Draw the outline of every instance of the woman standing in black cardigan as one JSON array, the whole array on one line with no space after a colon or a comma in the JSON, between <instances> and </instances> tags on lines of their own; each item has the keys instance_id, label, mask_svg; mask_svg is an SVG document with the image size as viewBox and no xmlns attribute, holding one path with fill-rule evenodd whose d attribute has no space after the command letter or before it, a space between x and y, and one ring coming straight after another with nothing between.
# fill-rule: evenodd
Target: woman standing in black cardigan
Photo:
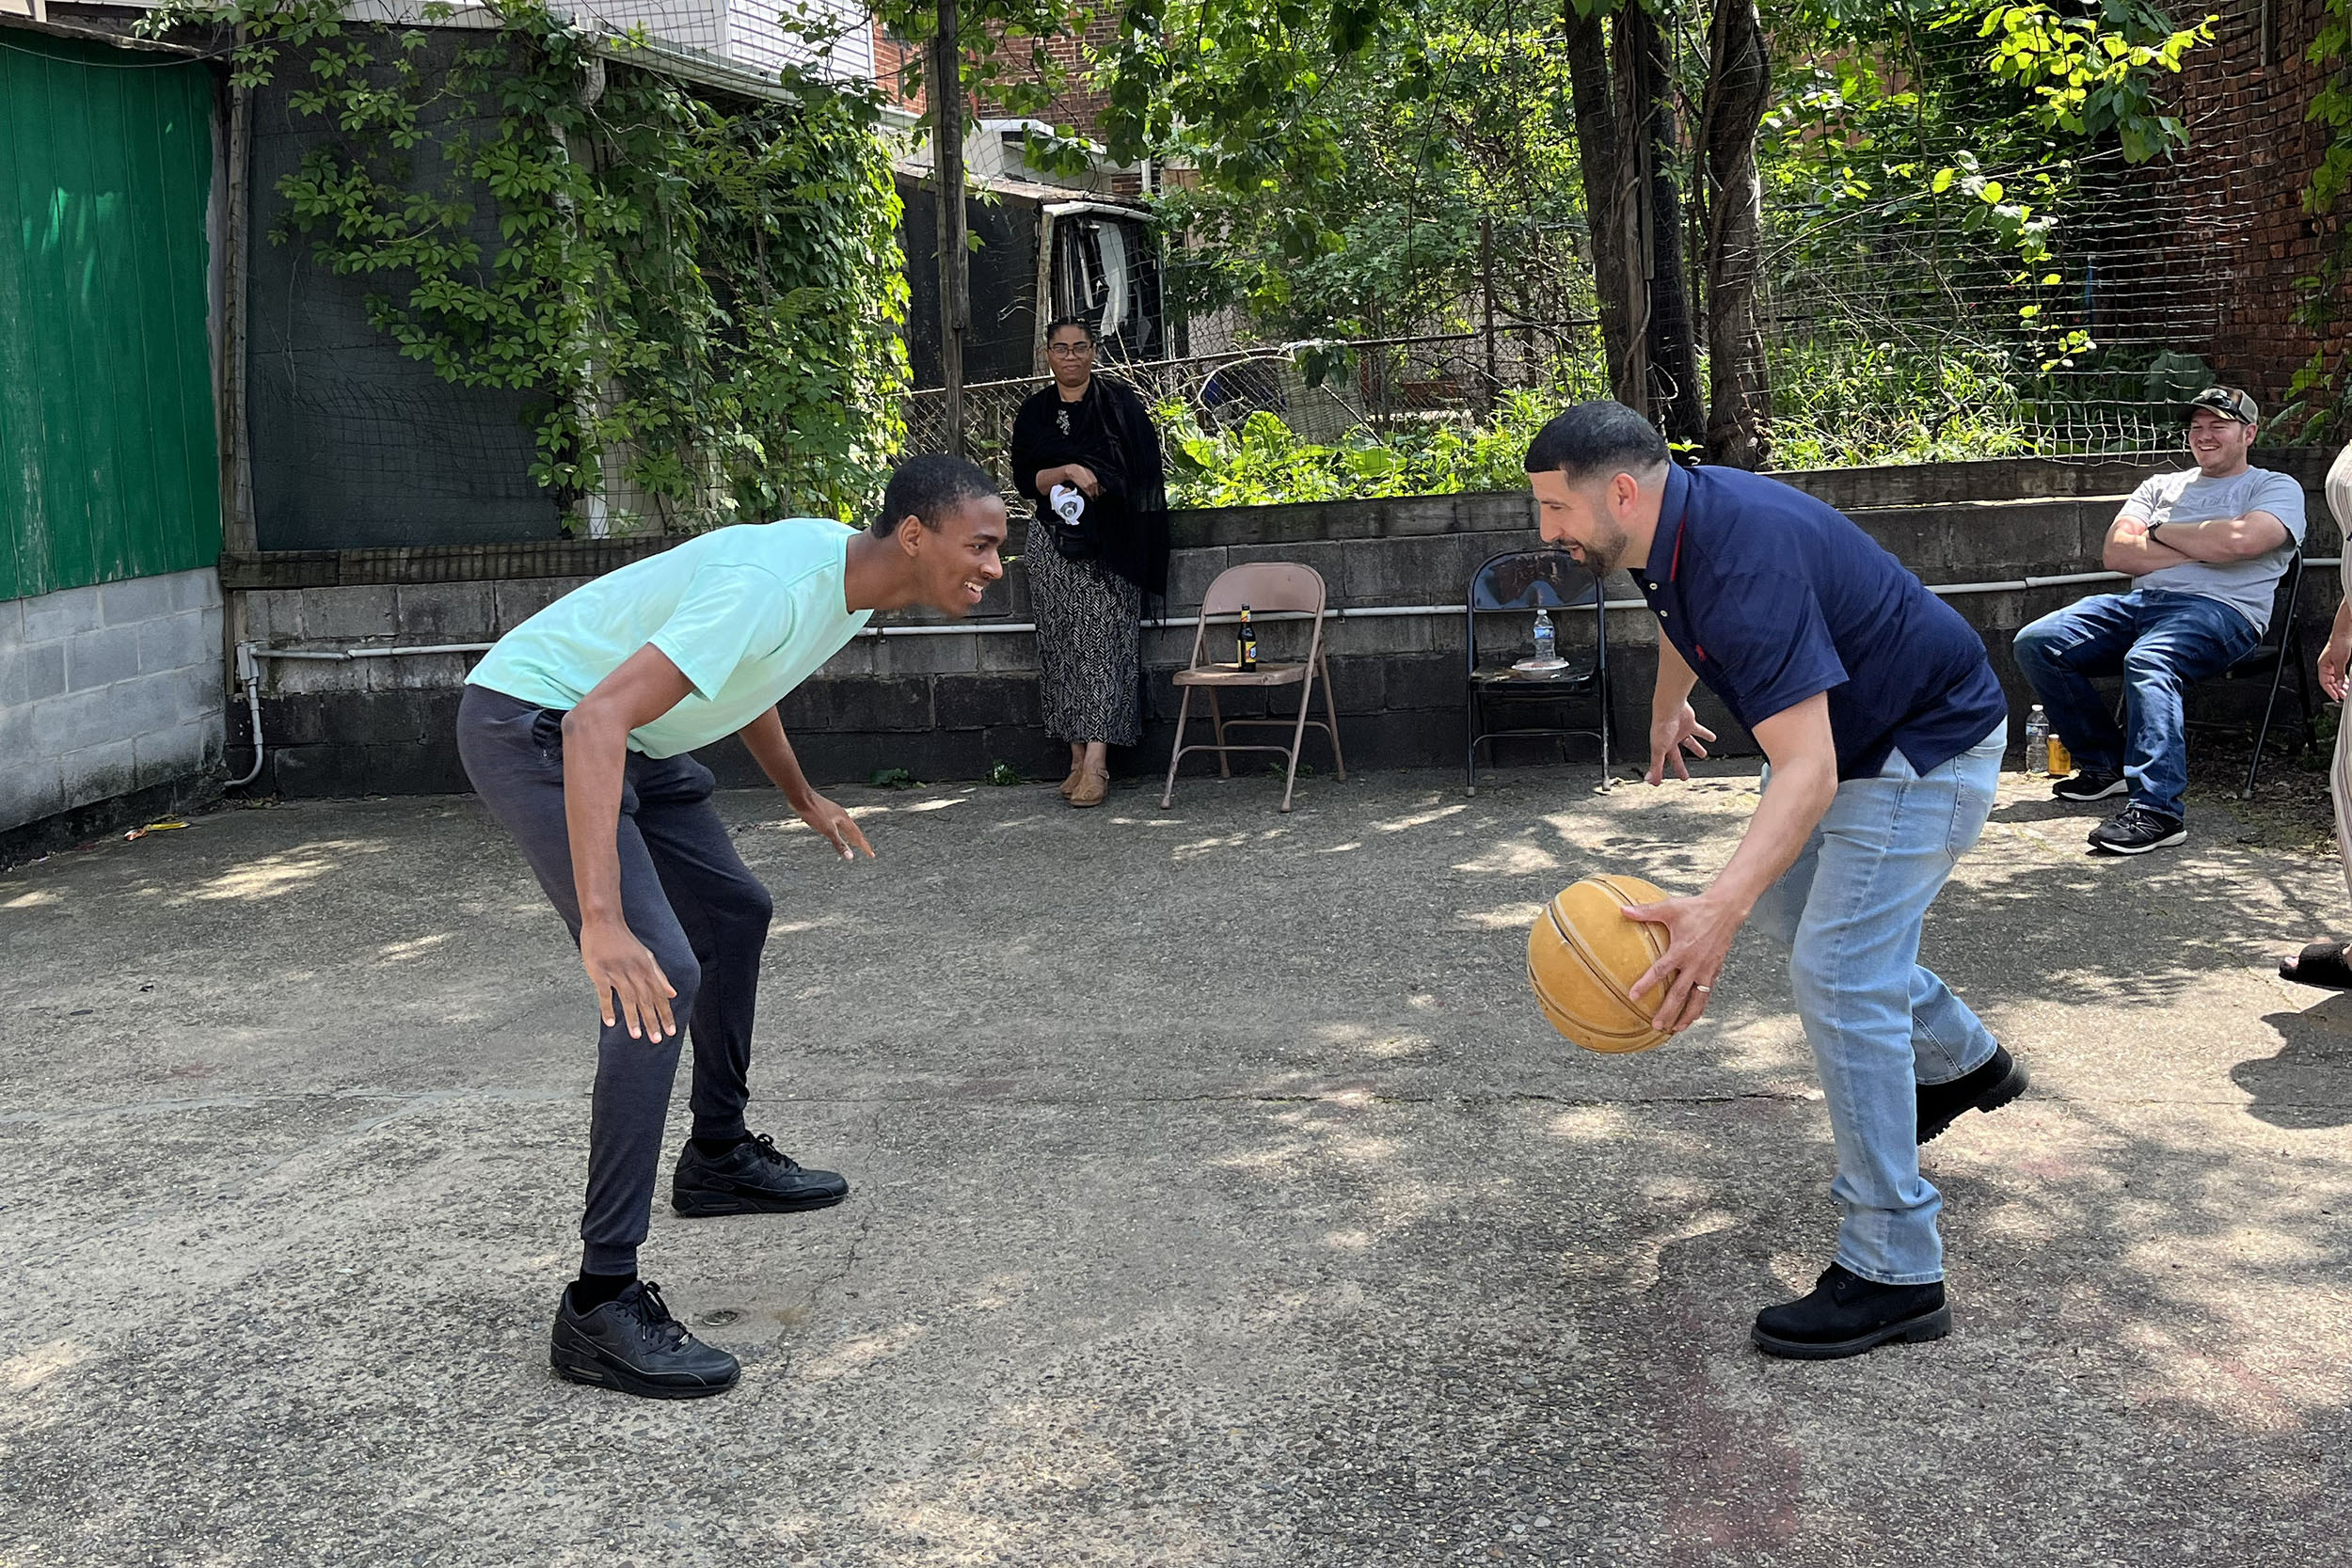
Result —
<instances>
[{"instance_id":1,"label":"woman standing in black cardigan","mask_svg":"<svg viewBox=\"0 0 2352 1568\"><path fill-rule=\"evenodd\" d=\"M1038 635L1043 717L1049 733L1071 746L1071 768L1061 792L1073 807L1098 806L1107 792L1106 747L1134 745L1141 735L1140 628L1143 596L1164 593L1168 555L1165 478L1158 436L1140 399L1127 386L1094 375L1095 332L1084 319L1065 318L1048 327L1047 354L1054 383L1026 399L1014 422L1009 461L1017 490L1038 505L1025 556Z\"/></svg>"}]
</instances>

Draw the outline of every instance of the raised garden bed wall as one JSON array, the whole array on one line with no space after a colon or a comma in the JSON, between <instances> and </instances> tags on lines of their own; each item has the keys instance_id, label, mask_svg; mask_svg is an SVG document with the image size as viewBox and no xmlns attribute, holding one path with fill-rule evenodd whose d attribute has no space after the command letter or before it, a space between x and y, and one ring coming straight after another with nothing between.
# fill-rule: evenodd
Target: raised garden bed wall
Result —
<instances>
[{"instance_id":1,"label":"raised garden bed wall","mask_svg":"<svg viewBox=\"0 0 2352 1568\"><path fill-rule=\"evenodd\" d=\"M1169 601L1153 614L1188 618L1219 570L1249 561L1301 561L1323 573L1335 609L1443 607L1441 612L1327 621L1327 650L1349 763L1356 768L1460 766L1464 742L1462 595L1472 570L1490 555L1537 544L1533 501L1522 492L1178 513ZM1018 560L972 622L941 635L863 635L783 705L783 720L812 779L835 784L898 768L924 781L981 778L999 761L1037 777L1059 777L1067 755L1041 725L1034 634L988 629L1029 620L1025 575ZM529 543L364 551L278 552L224 559L222 578L243 615L243 636L270 647L318 650L488 642L580 582L660 546L660 540ZM2140 479L2184 461L2165 456L2086 463L2013 460L1778 475L1842 508L1929 584L1997 582L2097 569L2101 540L2122 499ZM268 755L255 788L294 796L451 792L466 788L450 738L463 679L475 655L447 654L326 662L265 661L262 711ZM2009 653L2014 631L2032 619L2106 584L1959 594L1948 600L1983 636L2019 717L2031 697ZM1620 745L1628 759L1645 756L1648 693L1655 668L1655 624L1644 610L1613 610L1607 616ZM1147 774L1166 765L1176 699L1168 675L1190 649L1190 626L1146 632L1150 725L1143 744L1114 762ZM2311 554L2334 557L2341 546L2318 489L2328 453L2296 451L2261 455L2304 481L2312 517ZM2334 569L2308 573L2300 613L2314 656L2339 597ZM729 786L761 783L748 756L731 740L709 749L704 758ZM1261 636L1263 657L1295 657L1305 646L1302 623L1272 623ZM1524 618L1497 616L1482 632L1499 654L1529 641ZM1734 755L1754 747L1701 690L1699 708ZM230 763L240 771L251 753L242 705L230 705ZM2249 691L2214 689L2195 699L2208 717L2249 700ZM1590 646L1589 613L1562 618L1563 648ZM1548 742L1503 748L1503 766L1554 756ZM1311 736L1305 757L1320 768L1328 759ZM1638 597L1622 577L1610 597Z\"/></svg>"}]
</instances>

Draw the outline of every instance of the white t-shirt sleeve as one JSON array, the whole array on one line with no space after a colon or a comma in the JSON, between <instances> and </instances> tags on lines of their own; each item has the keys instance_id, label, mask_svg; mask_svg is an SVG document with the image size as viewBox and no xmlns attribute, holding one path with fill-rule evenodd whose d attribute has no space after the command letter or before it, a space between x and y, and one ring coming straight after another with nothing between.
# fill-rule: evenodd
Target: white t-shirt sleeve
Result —
<instances>
[{"instance_id":1,"label":"white t-shirt sleeve","mask_svg":"<svg viewBox=\"0 0 2352 1568\"><path fill-rule=\"evenodd\" d=\"M675 664L701 698L713 700L747 657L773 650L790 634L790 600L771 575L755 567L713 563L697 570L667 620L649 641Z\"/></svg>"},{"instance_id":2,"label":"white t-shirt sleeve","mask_svg":"<svg viewBox=\"0 0 2352 1568\"><path fill-rule=\"evenodd\" d=\"M2144 522L2152 518L2159 507L2164 504L2163 484L2164 476L2155 476L2142 482L2126 500L2118 515L2122 517Z\"/></svg>"},{"instance_id":3,"label":"white t-shirt sleeve","mask_svg":"<svg viewBox=\"0 0 2352 1568\"><path fill-rule=\"evenodd\" d=\"M2299 543L2306 537L2305 497L2301 484L2291 476L2275 472L2266 474L2251 494L2246 508L2248 512L2266 512L2285 525L2295 540Z\"/></svg>"}]
</instances>

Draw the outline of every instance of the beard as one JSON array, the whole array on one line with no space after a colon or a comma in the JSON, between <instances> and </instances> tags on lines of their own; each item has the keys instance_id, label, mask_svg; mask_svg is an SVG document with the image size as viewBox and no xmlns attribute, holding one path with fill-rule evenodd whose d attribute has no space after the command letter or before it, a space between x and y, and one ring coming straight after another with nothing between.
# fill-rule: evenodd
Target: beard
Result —
<instances>
[{"instance_id":1,"label":"beard","mask_svg":"<svg viewBox=\"0 0 2352 1568\"><path fill-rule=\"evenodd\" d=\"M1620 567L1628 551L1628 535L1613 519L1603 518L1597 524L1593 535L1581 547L1582 562L1597 578L1608 577Z\"/></svg>"}]
</instances>

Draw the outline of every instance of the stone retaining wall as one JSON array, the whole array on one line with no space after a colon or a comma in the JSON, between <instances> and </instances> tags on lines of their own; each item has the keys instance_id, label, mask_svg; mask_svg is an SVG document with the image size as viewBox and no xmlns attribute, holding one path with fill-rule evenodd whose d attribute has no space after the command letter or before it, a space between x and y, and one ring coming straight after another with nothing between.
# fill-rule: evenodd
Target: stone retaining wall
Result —
<instances>
[{"instance_id":1,"label":"stone retaining wall","mask_svg":"<svg viewBox=\"0 0 2352 1568\"><path fill-rule=\"evenodd\" d=\"M1537 544L1531 501L1524 492L1179 513L1167 615L1192 615L1216 572L1247 561L1302 561L1324 574L1334 609L1444 606L1438 614L1327 620L1327 654L1350 764L1360 768L1461 764L1465 651L1460 599L1472 570L1489 555ZM901 768L923 779L977 778L999 761L1037 776L1058 776L1067 759L1039 722L1034 634L987 629L1028 620L1025 576L1017 562L972 624L946 634L862 636L783 705L783 718L812 777L833 783ZM2172 460L2072 464L2025 460L1780 475L1840 506L1930 583L1985 582L2095 569L2100 541L2122 493ZM409 793L465 787L447 740L469 657L447 655L333 663L272 663L263 708L270 755L260 786L289 794ZM588 544L550 546L544 564L564 575L470 580L350 581L354 576L412 579L451 574L453 562L434 551L351 553L295 565L263 557L224 563L231 585L300 578L313 586L256 586L241 594L247 637L284 648L490 641L600 564ZM1644 749L1656 629L1646 612L1613 611L1607 620L1621 751ZM2016 628L2088 590L2053 588L1957 596L1950 601L1981 632L2014 702L2030 701L2008 652ZM1177 696L1167 675L1190 651L1190 624L1146 631L1148 736L1117 765L1148 774L1166 765ZM2264 454L2312 488L2312 554L2335 555L2338 542L2316 494L2324 453ZM2333 572L2310 575L2301 619L2320 634L2337 600ZM730 741L706 758L729 784L759 782L748 758ZM1297 657L1304 625L1273 623L1261 639L1267 658ZM1525 649L1526 617L1490 620L1497 653ZM1590 646L1593 617L1580 613L1561 626L1565 647ZM1710 715L1734 752L1749 744L1718 710ZM501 569L511 572L538 560L504 546ZM1228 703L1228 717L1253 712L1251 697ZM1322 768L1328 758L1311 736L1306 759ZM1503 764L1549 752L1504 749ZM644 547L612 541L615 558ZM1621 578L1611 596L1637 596Z\"/></svg>"}]
</instances>

